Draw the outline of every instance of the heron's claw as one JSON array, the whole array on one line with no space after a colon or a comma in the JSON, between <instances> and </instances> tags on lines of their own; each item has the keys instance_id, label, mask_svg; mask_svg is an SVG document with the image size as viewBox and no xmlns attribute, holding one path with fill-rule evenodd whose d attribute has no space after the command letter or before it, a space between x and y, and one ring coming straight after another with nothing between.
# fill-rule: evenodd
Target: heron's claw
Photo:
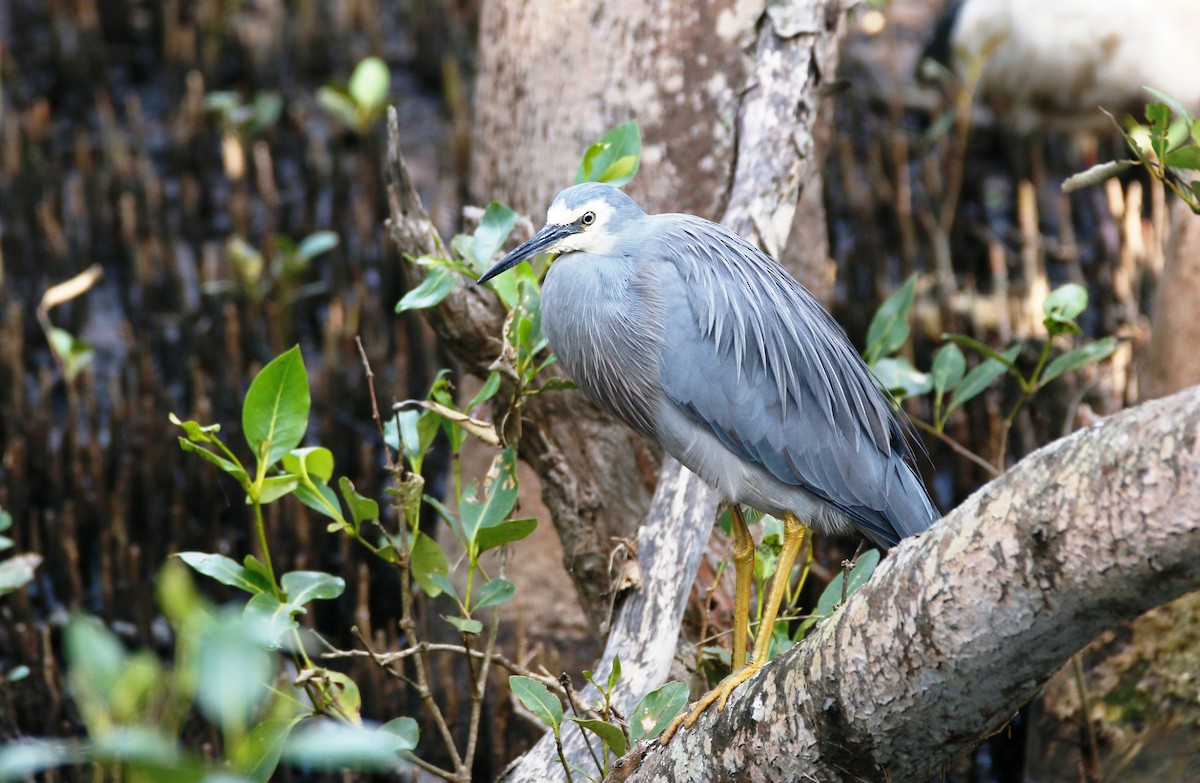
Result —
<instances>
[{"instance_id":1,"label":"heron's claw","mask_svg":"<svg viewBox=\"0 0 1200 783\"><path fill-rule=\"evenodd\" d=\"M698 700L690 712L677 716L660 737L660 744L666 746L680 728L691 728L705 711L716 701L718 711L723 710L729 697L737 687L750 678L760 669L762 664L751 663L724 678L718 685Z\"/></svg>"}]
</instances>

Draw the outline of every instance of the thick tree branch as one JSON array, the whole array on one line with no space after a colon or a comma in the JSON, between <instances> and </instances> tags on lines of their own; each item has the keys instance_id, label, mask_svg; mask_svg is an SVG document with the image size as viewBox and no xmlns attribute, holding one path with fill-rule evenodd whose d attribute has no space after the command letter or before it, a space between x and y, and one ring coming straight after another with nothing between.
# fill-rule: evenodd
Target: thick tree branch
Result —
<instances>
[{"instance_id":1,"label":"thick tree branch","mask_svg":"<svg viewBox=\"0 0 1200 783\"><path fill-rule=\"evenodd\" d=\"M1200 586L1200 387L1170 397L1126 411L1036 452L977 493L927 533L894 549L865 587L803 643L771 663L731 699L723 713L712 712L666 747L644 747L622 765L628 780L683 781L719 780L920 781L1005 723L1069 657L1105 629Z\"/></svg>"}]
</instances>

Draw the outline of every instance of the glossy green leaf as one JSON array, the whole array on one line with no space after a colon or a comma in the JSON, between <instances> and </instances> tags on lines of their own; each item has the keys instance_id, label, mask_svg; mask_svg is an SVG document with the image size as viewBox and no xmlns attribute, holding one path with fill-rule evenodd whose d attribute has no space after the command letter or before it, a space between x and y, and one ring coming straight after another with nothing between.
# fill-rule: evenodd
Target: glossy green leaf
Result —
<instances>
[{"instance_id":1,"label":"glossy green leaf","mask_svg":"<svg viewBox=\"0 0 1200 783\"><path fill-rule=\"evenodd\" d=\"M620 680L621 674L621 665L619 655L614 655L614 659L607 680L607 692L611 693Z\"/></svg>"},{"instance_id":2,"label":"glossy green leaf","mask_svg":"<svg viewBox=\"0 0 1200 783\"><path fill-rule=\"evenodd\" d=\"M1057 357L1047 365L1040 380L1042 384L1047 383L1064 374L1078 369L1089 364L1101 361L1112 355L1120 345L1121 341L1114 337L1107 337L1102 339L1074 349Z\"/></svg>"},{"instance_id":3,"label":"glossy green leaf","mask_svg":"<svg viewBox=\"0 0 1200 783\"><path fill-rule=\"evenodd\" d=\"M107 703L107 699L120 678L126 664L126 651L116 636L96 619L83 616L74 616L69 622L64 633L64 650L69 669L71 688L77 699L83 700L87 694L92 694Z\"/></svg>"},{"instance_id":4,"label":"glossy green leaf","mask_svg":"<svg viewBox=\"0 0 1200 783\"><path fill-rule=\"evenodd\" d=\"M472 611L500 605L511 599L515 592L515 585L510 581L501 577L497 577L488 581L479 588Z\"/></svg>"},{"instance_id":5,"label":"glossy green leaf","mask_svg":"<svg viewBox=\"0 0 1200 783\"><path fill-rule=\"evenodd\" d=\"M1043 311L1046 318L1053 321L1071 323L1086 309L1088 301L1087 291L1082 285L1075 283L1068 283L1057 288L1050 293L1043 304Z\"/></svg>"},{"instance_id":6,"label":"glossy green leaf","mask_svg":"<svg viewBox=\"0 0 1200 783\"><path fill-rule=\"evenodd\" d=\"M491 260L500 249L508 238L517 221L517 214L511 208L494 200L487 207L478 226L473 235L473 241L470 245L470 260L473 267L477 272L482 273L490 266Z\"/></svg>"},{"instance_id":7,"label":"glossy green leaf","mask_svg":"<svg viewBox=\"0 0 1200 783\"><path fill-rule=\"evenodd\" d=\"M36 568L42 563L42 555L34 553L25 553L0 561L0 596L22 588L34 579Z\"/></svg>"},{"instance_id":8,"label":"glossy green leaf","mask_svg":"<svg viewBox=\"0 0 1200 783\"><path fill-rule=\"evenodd\" d=\"M273 658L256 640L253 629L246 624L239 612L225 611L201 639L196 662L197 682L196 702L201 711L227 733L239 734L248 728L251 716L268 695L275 668ZM269 595L257 595L249 603L264 599L275 600Z\"/></svg>"},{"instance_id":9,"label":"glossy green leaf","mask_svg":"<svg viewBox=\"0 0 1200 783\"><path fill-rule=\"evenodd\" d=\"M636 120L631 120L610 130L586 150L578 168L575 180L576 185L583 182L606 182L619 187L631 180L638 170L642 150L640 131Z\"/></svg>"},{"instance_id":10,"label":"glossy green leaf","mask_svg":"<svg viewBox=\"0 0 1200 783\"><path fill-rule=\"evenodd\" d=\"M221 428L219 424L205 425L201 425L197 422L192 420L186 421L181 421L174 413L170 413L168 419L173 424L182 427L185 431L187 438L192 441L206 443L214 441Z\"/></svg>"},{"instance_id":11,"label":"glossy green leaf","mask_svg":"<svg viewBox=\"0 0 1200 783\"><path fill-rule=\"evenodd\" d=\"M458 601L460 600L457 589L447 575L436 572L430 572L427 578L440 590Z\"/></svg>"},{"instance_id":12,"label":"glossy green leaf","mask_svg":"<svg viewBox=\"0 0 1200 783\"><path fill-rule=\"evenodd\" d=\"M496 455L492 468L494 478L487 484L483 501L473 499L471 490L465 491L460 504L460 520L462 527L462 533L468 544L475 544L477 533L481 527L494 527L504 520L511 512L515 506L518 494L515 451L511 448L504 448Z\"/></svg>"},{"instance_id":13,"label":"glossy green leaf","mask_svg":"<svg viewBox=\"0 0 1200 783\"><path fill-rule=\"evenodd\" d=\"M328 573L317 571L294 571L282 575L281 584L289 602L302 606L312 600L329 600L337 598L344 592L346 582L342 578Z\"/></svg>"},{"instance_id":14,"label":"glossy green leaf","mask_svg":"<svg viewBox=\"0 0 1200 783\"><path fill-rule=\"evenodd\" d=\"M1193 118L1189 111L1177 100L1173 97L1161 91L1149 86L1143 86L1144 90L1171 109L1175 114L1183 119L1188 123L1193 123Z\"/></svg>"},{"instance_id":15,"label":"glossy green leaf","mask_svg":"<svg viewBox=\"0 0 1200 783\"><path fill-rule=\"evenodd\" d=\"M379 519L380 510L377 502L358 493L348 477L343 476L339 480L339 488L354 521L356 530L364 523Z\"/></svg>"},{"instance_id":16,"label":"glossy green leaf","mask_svg":"<svg viewBox=\"0 0 1200 783\"><path fill-rule=\"evenodd\" d=\"M623 756L628 748L623 731L617 726L602 720L594 719L583 719L570 716L569 720L597 735L616 756Z\"/></svg>"},{"instance_id":17,"label":"glossy green leaf","mask_svg":"<svg viewBox=\"0 0 1200 783\"><path fill-rule=\"evenodd\" d=\"M868 581L880 559L880 552L875 549L869 549L860 556L851 570L847 582L845 571L840 569L837 574L824 589L818 601L817 613L823 616L831 614L842 601L844 583L846 599Z\"/></svg>"},{"instance_id":18,"label":"glossy green leaf","mask_svg":"<svg viewBox=\"0 0 1200 783\"><path fill-rule=\"evenodd\" d=\"M295 491L299 485L299 477L291 474L264 477L258 501L265 506ZM250 502L249 496L246 502Z\"/></svg>"},{"instance_id":19,"label":"glossy green leaf","mask_svg":"<svg viewBox=\"0 0 1200 783\"><path fill-rule=\"evenodd\" d=\"M430 577L435 574L444 578L448 576L449 568L447 559L442 549L434 539L422 532L418 531L413 540L410 565L413 576L422 590L431 597L435 597L443 592L442 587Z\"/></svg>"},{"instance_id":20,"label":"glossy green leaf","mask_svg":"<svg viewBox=\"0 0 1200 783\"><path fill-rule=\"evenodd\" d=\"M282 601L272 594L262 593L251 598L245 606L243 616L248 626L253 628L255 633L272 645L276 645L279 637L288 632L300 628L293 616L304 608L294 603Z\"/></svg>"},{"instance_id":21,"label":"glossy green leaf","mask_svg":"<svg viewBox=\"0 0 1200 783\"><path fill-rule=\"evenodd\" d=\"M934 388L930 375L920 372L904 357L885 357L878 360L872 368L880 385L899 399L917 396L927 393Z\"/></svg>"},{"instance_id":22,"label":"glossy green leaf","mask_svg":"<svg viewBox=\"0 0 1200 783\"><path fill-rule=\"evenodd\" d=\"M230 755L230 759L236 769L260 783L267 783L276 771L287 739L298 724L305 718L304 714L284 719L271 719L259 722Z\"/></svg>"},{"instance_id":23,"label":"glossy green leaf","mask_svg":"<svg viewBox=\"0 0 1200 783\"><path fill-rule=\"evenodd\" d=\"M941 347L935 356L930 373L930 378L934 390L939 396L954 388L962 381L966 371L966 362L965 357L960 348L954 343L950 343Z\"/></svg>"},{"instance_id":24,"label":"glossy green leaf","mask_svg":"<svg viewBox=\"0 0 1200 783\"><path fill-rule=\"evenodd\" d=\"M215 465L238 481L245 489L250 483L249 478L246 472L231 461L184 437L179 437L180 447L184 450L198 455Z\"/></svg>"},{"instance_id":25,"label":"glossy green leaf","mask_svg":"<svg viewBox=\"0 0 1200 783\"><path fill-rule=\"evenodd\" d=\"M328 483L332 476L334 467L334 459L331 451L323 447L305 447L294 449L283 458L283 468L288 473L299 475L306 473L311 479Z\"/></svg>"},{"instance_id":26,"label":"glossy green leaf","mask_svg":"<svg viewBox=\"0 0 1200 783\"><path fill-rule=\"evenodd\" d=\"M873 317L868 329L865 357L868 364L874 367L878 360L893 353L905 344L910 334L910 329L907 319L915 300L915 289L918 276L913 274L892 294L883 302Z\"/></svg>"},{"instance_id":27,"label":"glossy green leaf","mask_svg":"<svg viewBox=\"0 0 1200 783\"><path fill-rule=\"evenodd\" d=\"M314 480L315 490L305 485L298 486L294 493L297 499L311 509L329 518L341 522L341 510L339 502L332 488L320 480Z\"/></svg>"},{"instance_id":28,"label":"glossy green leaf","mask_svg":"<svg viewBox=\"0 0 1200 783\"><path fill-rule=\"evenodd\" d=\"M342 769L377 770L385 771L399 769L403 763L398 755L404 748L404 739L389 731L384 731L368 725L358 725L317 718L304 723L295 730L285 743L283 757L287 762L305 768L334 770Z\"/></svg>"},{"instance_id":29,"label":"glossy green leaf","mask_svg":"<svg viewBox=\"0 0 1200 783\"><path fill-rule=\"evenodd\" d=\"M346 716L351 720L361 724L361 715L362 701L361 692L356 682L346 674L332 670L322 669L319 674L326 684L325 693L326 698L330 700L331 713Z\"/></svg>"},{"instance_id":30,"label":"glossy green leaf","mask_svg":"<svg viewBox=\"0 0 1200 783\"><path fill-rule=\"evenodd\" d=\"M377 731L389 733L398 739L397 750L401 752L414 751L419 742L420 734L419 725L415 719L407 717L398 717L382 725Z\"/></svg>"},{"instance_id":31,"label":"glossy green leaf","mask_svg":"<svg viewBox=\"0 0 1200 783\"><path fill-rule=\"evenodd\" d=\"M357 130L358 126L358 109L354 101L346 91L334 86L321 86L316 93L316 99L319 105L329 114L338 120L348 129Z\"/></svg>"},{"instance_id":32,"label":"glossy green leaf","mask_svg":"<svg viewBox=\"0 0 1200 783\"><path fill-rule=\"evenodd\" d=\"M981 393L1009 369L1002 363L994 359L987 359L970 371L953 391L949 402L945 410L946 417L954 410ZM1000 356L1010 363L1015 360L1020 351L1020 345L1015 345Z\"/></svg>"},{"instance_id":33,"label":"glossy green leaf","mask_svg":"<svg viewBox=\"0 0 1200 783\"><path fill-rule=\"evenodd\" d=\"M563 710L561 702L541 683L529 677L518 675L511 675L509 679L510 689L523 706L546 725L553 729L558 729L562 725L563 717Z\"/></svg>"},{"instance_id":34,"label":"glossy green leaf","mask_svg":"<svg viewBox=\"0 0 1200 783\"><path fill-rule=\"evenodd\" d=\"M250 385L243 407L243 428L250 450L268 466L273 465L299 445L306 431L311 403L307 374L299 346L294 346L267 364Z\"/></svg>"},{"instance_id":35,"label":"glossy green leaf","mask_svg":"<svg viewBox=\"0 0 1200 783\"><path fill-rule=\"evenodd\" d=\"M663 732L688 703L689 693L686 684L676 681L667 683L649 693L641 699L629 716L630 738L635 742L643 738L653 739Z\"/></svg>"},{"instance_id":36,"label":"glossy green leaf","mask_svg":"<svg viewBox=\"0 0 1200 783\"><path fill-rule=\"evenodd\" d=\"M20 739L0 745L0 782L6 783L26 780L48 769L77 763L82 760L82 754L75 744L59 740Z\"/></svg>"},{"instance_id":37,"label":"glossy green leaf","mask_svg":"<svg viewBox=\"0 0 1200 783\"><path fill-rule=\"evenodd\" d=\"M482 632L483 628L482 623L475 619L452 616L444 616L444 619L463 633L474 634L478 634Z\"/></svg>"},{"instance_id":38,"label":"glossy green leaf","mask_svg":"<svg viewBox=\"0 0 1200 783\"><path fill-rule=\"evenodd\" d=\"M400 299L395 308L395 313L400 313L410 310L418 310L433 307L442 302L453 289L460 276L459 272L451 267L435 267L428 270L423 280L417 287L410 290Z\"/></svg>"},{"instance_id":39,"label":"glossy green leaf","mask_svg":"<svg viewBox=\"0 0 1200 783\"><path fill-rule=\"evenodd\" d=\"M346 89L350 96L360 109L376 110L383 105L387 98L390 87L390 73L385 63L379 57L371 56L360 61L353 71Z\"/></svg>"},{"instance_id":40,"label":"glossy green leaf","mask_svg":"<svg viewBox=\"0 0 1200 783\"><path fill-rule=\"evenodd\" d=\"M1165 164L1171 167L1192 170L1200 170L1200 146L1189 146L1176 149L1167 153L1165 159Z\"/></svg>"},{"instance_id":41,"label":"glossy green leaf","mask_svg":"<svg viewBox=\"0 0 1200 783\"><path fill-rule=\"evenodd\" d=\"M524 539L536 529L538 521L534 518L522 518L520 519L505 520L492 525L480 527L476 536L476 542L479 552L484 552L502 545Z\"/></svg>"},{"instance_id":42,"label":"glossy green leaf","mask_svg":"<svg viewBox=\"0 0 1200 783\"><path fill-rule=\"evenodd\" d=\"M493 370L489 374L484 383L476 394L464 408L464 411L469 411L475 407L489 400L496 394L500 387L501 377L498 371Z\"/></svg>"},{"instance_id":43,"label":"glossy green leaf","mask_svg":"<svg viewBox=\"0 0 1200 783\"><path fill-rule=\"evenodd\" d=\"M180 559L196 571L212 578L219 582L242 590L252 594L268 593L272 592L272 587L262 574L247 569L230 558L219 554L199 552L183 552L176 554Z\"/></svg>"},{"instance_id":44,"label":"glossy green leaf","mask_svg":"<svg viewBox=\"0 0 1200 783\"><path fill-rule=\"evenodd\" d=\"M294 255L302 261L310 261L318 256L330 251L339 245L339 237L334 231L319 231L308 235L301 241L294 251Z\"/></svg>"}]
</instances>

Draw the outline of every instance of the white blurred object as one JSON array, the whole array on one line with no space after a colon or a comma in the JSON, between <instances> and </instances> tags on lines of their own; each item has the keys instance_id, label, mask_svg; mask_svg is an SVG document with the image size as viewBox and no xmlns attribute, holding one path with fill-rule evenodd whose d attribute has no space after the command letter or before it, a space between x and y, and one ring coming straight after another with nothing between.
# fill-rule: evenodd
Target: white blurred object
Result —
<instances>
[{"instance_id":1,"label":"white blurred object","mask_svg":"<svg viewBox=\"0 0 1200 783\"><path fill-rule=\"evenodd\" d=\"M1154 98L1142 88L1148 85L1167 94L1200 113L1200 0L962 0L954 20L944 20L942 35L949 31L949 42L941 41L942 54L952 54L953 68L965 82L974 63L983 62L975 96L994 110L1000 120L1021 134L1051 131L1103 130L1111 126L1099 106L1117 115L1128 111L1141 118L1141 107Z\"/></svg>"}]
</instances>

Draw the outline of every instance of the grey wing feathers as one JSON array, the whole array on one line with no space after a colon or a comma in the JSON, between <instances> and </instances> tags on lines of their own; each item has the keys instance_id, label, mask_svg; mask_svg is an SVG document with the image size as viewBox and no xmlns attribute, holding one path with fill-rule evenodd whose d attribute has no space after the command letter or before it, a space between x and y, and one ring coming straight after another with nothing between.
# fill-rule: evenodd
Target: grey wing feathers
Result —
<instances>
[{"instance_id":1,"label":"grey wing feathers","mask_svg":"<svg viewBox=\"0 0 1200 783\"><path fill-rule=\"evenodd\" d=\"M673 364L660 372L665 394L696 420L704 422L733 453L762 465L781 481L807 489L853 519L868 536L886 545L925 529L938 517L921 482L905 462L908 451L903 425L839 325L780 265L724 227L682 214L664 222L651 243L675 267L682 290L670 293L685 296L694 319L668 318L662 362ZM696 355L683 356L670 351L671 332Z\"/></svg>"}]
</instances>

